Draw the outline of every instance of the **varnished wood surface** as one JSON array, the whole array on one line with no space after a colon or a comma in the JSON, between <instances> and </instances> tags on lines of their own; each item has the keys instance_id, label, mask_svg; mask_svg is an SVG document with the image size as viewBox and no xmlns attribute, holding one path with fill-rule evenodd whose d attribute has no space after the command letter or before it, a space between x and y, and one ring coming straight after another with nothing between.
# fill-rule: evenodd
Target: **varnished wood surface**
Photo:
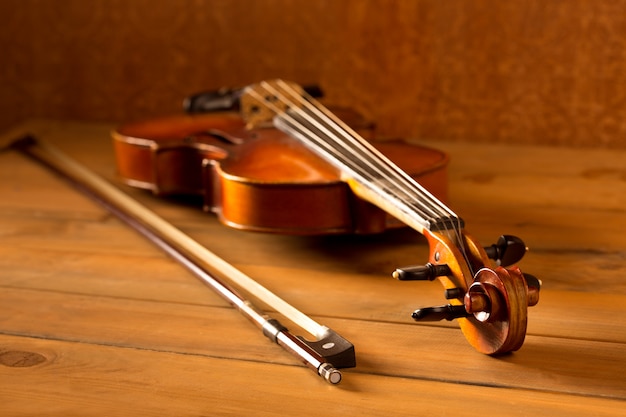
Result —
<instances>
[{"instance_id":1,"label":"varnished wood surface","mask_svg":"<svg viewBox=\"0 0 626 417\"><path fill-rule=\"evenodd\" d=\"M542 147L429 143L450 153L449 186L452 207L464 218L472 234L489 245L502 233L520 235L532 249L519 266L544 280L540 303L529 310L528 336L522 350L498 359L481 355L468 345L455 323L414 324L409 315L415 308L445 303L439 283L395 282L389 275L396 266L424 263L428 252L424 239L410 231L395 231L378 236L290 237L230 230L189 204L157 199L148 194L119 185L125 191L298 308L352 341L356 345L358 367L345 371L341 385L331 387L262 336L253 325L189 273L111 215L41 167L14 152L0 153L0 415L39 415L382 415L450 415L619 416L626 407L626 152ZM1 142L28 131L51 143L107 179L116 183L109 131L113 126L34 120L1 135Z\"/></svg>"}]
</instances>

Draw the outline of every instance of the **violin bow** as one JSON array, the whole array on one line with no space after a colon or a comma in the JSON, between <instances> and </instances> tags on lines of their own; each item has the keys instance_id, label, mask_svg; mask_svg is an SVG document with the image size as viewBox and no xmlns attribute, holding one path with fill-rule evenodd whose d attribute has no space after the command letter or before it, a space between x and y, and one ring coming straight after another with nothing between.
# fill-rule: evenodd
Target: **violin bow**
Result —
<instances>
[{"instance_id":1,"label":"violin bow","mask_svg":"<svg viewBox=\"0 0 626 417\"><path fill-rule=\"evenodd\" d=\"M439 280L445 288L445 295L451 304L418 309L411 316L417 321L457 320L468 342L480 352L491 355L501 354L517 350L524 342L527 326L527 308L538 303L541 283L536 277L523 273L515 266L504 268L520 260L526 251L526 246L519 238L504 235L491 247L483 248L467 233L463 220L450 209L311 96L299 85L281 80L269 80L248 86L240 96L240 108L249 128L271 125L299 140L336 168L355 195L379 207L426 237L430 250L429 262L422 266L397 269L392 275L398 280Z\"/></svg>"},{"instance_id":2,"label":"violin bow","mask_svg":"<svg viewBox=\"0 0 626 417\"><path fill-rule=\"evenodd\" d=\"M198 243L130 197L49 144L38 140L33 135L26 135L9 143L5 148L17 150L55 172L155 244L214 290L262 330L263 335L293 355L330 384L337 384L343 379L339 368L348 368L356 366L354 346L347 340L329 328L318 323ZM239 293L232 285L217 277L216 273L263 302L314 336L316 340L310 341L300 336L295 336L277 320L270 317Z\"/></svg>"}]
</instances>

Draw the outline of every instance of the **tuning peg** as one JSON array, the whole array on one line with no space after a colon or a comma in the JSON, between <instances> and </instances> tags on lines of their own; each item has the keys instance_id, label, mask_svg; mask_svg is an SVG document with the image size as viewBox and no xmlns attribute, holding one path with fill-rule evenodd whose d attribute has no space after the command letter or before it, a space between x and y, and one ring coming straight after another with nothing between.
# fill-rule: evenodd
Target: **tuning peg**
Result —
<instances>
[{"instance_id":1,"label":"tuning peg","mask_svg":"<svg viewBox=\"0 0 626 417\"><path fill-rule=\"evenodd\" d=\"M451 288L445 289L444 294L445 298L449 300L454 299L462 298L464 296L465 292L463 289L456 287L455 288Z\"/></svg>"},{"instance_id":2,"label":"tuning peg","mask_svg":"<svg viewBox=\"0 0 626 417\"><path fill-rule=\"evenodd\" d=\"M425 265L400 268L396 269L392 274L395 279L404 281L415 280L427 280L431 281L440 276L450 275L450 270L448 266L444 264L440 265L435 265L428 263Z\"/></svg>"},{"instance_id":3,"label":"tuning peg","mask_svg":"<svg viewBox=\"0 0 626 417\"><path fill-rule=\"evenodd\" d=\"M528 291L528 306L533 306L537 304L539 300L539 295L541 288L542 284L541 280L533 275L526 273L522 273L527 283Z\"/></svg>"},{"instance_id":4,"label":"tuning peg","mask_svg":"<svg viewBox=\"0 0 626 417\"><path fill-rule=\"evenodd\" d=\"M416 321L437 321L446 320L450 321L457 318L467 317L469 314L463 305L448 305L433 307L428 307L415 310L412 314L412 318Z\"/></svg>"},{"instance_id":5,"label":"tuning peg","mask_svg":"<svg viewBox=\"0 0 626 417\"><path fill-rule=\"evenodd\" d=\"M525 243L518 237L510 235L502 235L494 245L484 248L489 258L495 260L500 266L506 266L514 264L522 258L527 250Z\"/></svg>"}]
</instances>

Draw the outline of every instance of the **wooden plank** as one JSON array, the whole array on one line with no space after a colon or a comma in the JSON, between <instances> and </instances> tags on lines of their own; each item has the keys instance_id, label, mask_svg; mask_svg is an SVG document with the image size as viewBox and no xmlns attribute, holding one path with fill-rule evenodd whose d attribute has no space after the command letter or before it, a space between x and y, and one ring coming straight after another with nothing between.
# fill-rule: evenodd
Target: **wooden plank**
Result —
<instances>
[{"instance_id":1,"label":"wooden plank","mask_svg":"<svg viewBox=\"0 0 626 417\"><path fill-rule=\"evenodd\" d=\"M368 311L367 317L404 322L411 310L424 305L442 302L440 287L435 283L399 283L389 278L387 274L372 274L385 264L389 271L394 267L388 259L398 258L398 252L407 251L411 243L395 244L387 239L353 242L351 238L323 239L328 244L325 250L314 240L251 234L228 230L212 222L203 229L208 236L200 237L202 230L196 230L199 240L205 240L211 249L226 254L228 259L278 291L289 290L283 294L308 311L323 315L314 305L321 299L336 301L324 304L343 317L353 317L355 312ZM58 218L15 216L0 225L6 246L0 265L13 269L12 280L16 280L21 266L27 276L25 280L32 281L34 271L50 275L54 266L59 266L56 283L65 281L81 271L88 259L94 262L89 273L92 280L101 277L99 261L110 268L106 273L121 277L131 273L138 294L164 284L160 270L177 276L180 272L171 263L161 262L158 251L119 222L104 219L58 222ZM531 309L531 331L548 332L553 326L562 336L565 332L589 338L597 337L601 340L623 341L625 320L607 320L606 317L622 318L626 316L620 291L597 298L581 295L560 303L558 297ZM543 292L548 298L555 279L568 280L573 273L567 267L578 263L589 277L612 277L615 286L625 285L614 276L620 270L607 272L605 263L580 260L576 253L553 256L561 270L546 262L542 266L550 265L544 278L548 289ZM68 284L67 290L84 287L83 275ZM571 318L576 330L558 323L564 314ZM347 271L363 269L363 263L374 277ZM366 257L359 267L352 268L351 258ZM193 285L186 277L169 288ZM426 254L424 242L417 242L413 249ZM583 284L568 284L571 290L581 290ZM284 267L264 269L260 262ZM203 302L197 291L193 291L197 302ZM283 257L284 250L290 250L293 256ZM40 259L32 263L34 251ZM109 270L115 263L118 267L117 272ZM332 271L334 275L328 279L326 271ZM599 282L591 282L590 288L596 287ZM320 297L310 297L315 292L321 293ZM542 311L554 312L543 316ZM352 313L342 306L350 306ZM238 251L228 250L238 246Z\"/></svg>"},{"instance_id":2,"label":"wooden plank","mask_svg":"<svg viewBox=\"0 0 626 417\"><path fill-rule=\"evenodd\" d=\"M523 271L538 275L544 283L540 304L530 310L529 333L521 351L497 359L478 354L468 345L454 323L414 324L407 315L416 307L444 303L439 283L399 283L388 277L396 266L423 263L428 251L424 240L411 231L395 231L377 236L291 237L241 232L228 229L197 208L124 187L127 192L298 307L351 340L357 347L358 368L347 371L340 389L330 388L261 335L259 331L198 281L108 214L46 171L14 153L1 154L0 173L0 299L4 314L0 318L0 351L50 352L55 361L24 369L49 372L22 379L15 367L0 366L0 396L20 400L12 402L0 401L0 414L40 414L42 408L78 415L86 405L94 415L123 413L137 401L150 405L134 415L162 413L165 401L176 414L268 414L277 397L292 404L297 414L307 414L312 405L328 399L338 414L401 415L409 413L527 415L621 415L626 404L626 355L626 286L623 279L626 257L625 212L624 151L571 150L554 148L432 143L451 153L450 186L453 207L464 217L471 232L488 245L502 233L519 234L532 249L522 263ZM110 180L116 181L107 125L33 121L21 126L51 142ZM273 401L252 394L242 402L241 387L264 375L282 375L257 387ZM210 376L211 383L190 382L199 375ZM307 387L305 395L294 393L293 386ZM26 392L34 392L36 400L28 402ZM210 412L203 406L219 402Z\"/></svg>"},{"instance_id":3,"label":"wooden plank","mask_svg":"<svg viewBox=\"0 0 626 417\"><path fill-rule=\"evenodd\" d=\"M623 211L598 212L583 207L573 211L571 207L551 208L522 206L494 213L490 207L481 205L481 212L472 211L469 218L471 229L481 241L488 245L502 233L510 233L522 236L532 250L522 262L523 270L539 275L548 289L626 294L626 285L621 278L626 268L626 235L614 231L626 226ZM410 231L397 231L383 235L364 238L344 236L317 238L280 237L224 230L211 215L167 201L158 200L145 193L125 188L132 195L147 204L216 252L231 256L231 263L259 263L258 259L268 255L266 251L249 250L232 253L230 247L243 245L247 248L269 248L281 253L286 245L310 249L305 253L294 251L294 256L276 256L273 260L284 266L295 267L306 264L313 268L323 267L322 263L343 272L388 274L397 266L423 262L428 253L424 241ZM28 220L71 218L90 220L106 219L106 213L60 181L38 167L26 162L13 155L13 160L5 172L6 180L0 182L0 190L5 198L0 201L0 210L10 223L2 226L4 233L17 227L20 218ZM136 239L129 237L130 246L141 246ZM615 194L622 194L616 187Z\"/></svg>"},{"instance_id":4,"label":"wooden plank","mask_svg":"<svg viewBox=\"0 0 626 417\"><path fill-rule=\"evenodd\" d=\"M351 238L343 237L339 241L324 239L328 244L323 250L320 244L299 238L252 234L233 231L213 223L203 228L207 236L200 236L201 230L195 230L198 240L207 242L207 246L304 311L319 315L331 313L336 316L407 323L411 312L419 307L444 303L439 283L414 283L398 282L390 278L389 273L374 273L385 265L389 272L394 266L388 262L399 259L399 252L408 251L409 243L394 244L386 239L352 242ZM167 259L149 243L116 220L95 221L78 219L59 222L57 218L13 218L9 221L0 221L0 230L11 230L3 239L4 255L0 260L0 267L13 272L4 284L28 288L45 288L63 291L114 295L124 297L161 297L165 300L201 303L220 303L213 294L198 285L195 279ZM553 291L555 279L568 280L573 273L568 268L581 262L590 277L615 277L615 286L624 286L601 262L587 262L576 260L576 254L555 256L561 269L550 266L542 277L546 283L540 304L530 309L529 333L533 334L623 342L626 338L626 296L616 289L613 294L603 293L601 297L592 297L580 292L584 285L571 284L566 287L574 291ZM412 247L426 256L426 248L423 241ZM351 259L367 258L354 268ZM364 265L371 268L367 274L358 272ZM284 257L286 250L293 256ZM580 277L575 283L584 282Z\"/></svg>"},{"instance_id":5,"label":"wooden plank","mask_svg":"<svg viewBox=\"0 0 626 417\"><path fill-rule=\"evenodd\" d=\"M318 379L310 378L307 370L298 367L209 357L199 354L185 354L8 336L2 335L0 339L0 379L12 382L0 385L0 414L15 416L42 415L124 416L185 415L249 415L262 416L285 415L316 415L335 416L358 415L378 416L431 415L472 415L543 416L566 415L573 417L587 416L590 409L597 416L617 416L623 411L624 401L547 392L454 384L444 382L353 373L340 386L330 387ZM284 389L284 380L291 381L290 389Z\"/></svg>"},{"instance_id":6,"label":"wooden plank","mask_svg":"<svg viewBox=\"0 0 626 417\"><path fill-rule=\"evenodd\" d=\"M529 336L523 349L518 353L497 359L479 354L468 347L461 333L455 329L431 326L410 326L399 324L350 319L325 318L325 323L357 345L358 365L356 372L482 385L571 393L626 399L626 383L623 378L626 368L626 358L623 354L625 344L536 336ZM5 288L0 295L4 315L0 320L0 327L7 334L146 349L287 364L295 364L294 360L263 338L257 330L232 309L163 302L156 302Z\"/></svg>"},{"instance_id":7,"label":"wooden plank","mask_svg":"<svg viewBox=\"0 0 626 417\"><path fill-rule=\"evenodd\" d=\"M268 255L272 262L280 266L297 268L302 267L350 273L389 275L395 267L422 263L427 257L427 248L423 240L407 231L400 231L380 236L364 238L342 236L321 238L307 238L256 234L230 230L216 223L215 219L207 218L198 224L178 221L173 222L204 245L234 263L243 264L260 264ZM561 237L557 243L550 233L539 243L539 232L529 234L535 244L521 264L523 270L541 277L547 289L626 294L626 284L620 279L624 272L626 252L619 248L624 234L612 232L605 246L573 243L576 239L571 234ZM0 226L0 231L12 239L12 245L22 246L26 243L30 249L43 249L63 246L65 240L76 238L71 236L55 235L62 226L70 227L71 223L58 221L59 217L43 210L36 210L27 215L24 211L11 215L5 212L5 223ZM108 221L102 224L73 225L82 228L87 235L83 251L105 243L113 252L115 246L132 253L144 253L150 246L132 232L124 234L116 240L101 242L103 230L117 231L117 227L108 229ZM589 224L585 230L579 229L573 232L589 241L599 239L591 229L598 230L599 224ZM565 222L554 225L554 233L558 234L567 227ZM286 247L293 248L293 256L283 256ZM102 220L105 213L101 212L95 220ZM232 247L242 248L233 252ZM516 230L511 231L524 236Z\"/></svg>"},{"instance_id":8,"label":"wooden plank","mask_svg":"<svg viewBox=\"0 0 626 417\"><path fill-rule=\"evenodd\" d=\"M13 228L13 233L5 238L0 267L13 270L5 284L30 288L46 288L64 291L114 295L125 297L145 297L149 294L169 300L203 303L217 298L198 286L195 279L165 258L149 244L122 225L114 222L77 224L66 222L63 230L59 230L57 220L29 220L26 230L21 230L18 222L6 226ZM342 272L347 266L331 267L315 249L307 252L291 251L309 259L299 265L307 268L289 268L265 265L245 264L237 266L294 303L305 311L322 315L330 311L336 316L407 322L410 312L417 307L443 302L441 288L437 283L403 283L395 281L387 275L367 275ZM590 297L578 292L553 292L548 289L543 291L541 303L530 310L530 334L548 334L553 331L561 336L623 342L626 334L626 321L618 319L626 316L624 297L618 294L605 294L601 297ZM263 245L242 241L240 247L243 253L249 253L248 262L263 262L274 265L291 264L272 252L281 253L288 249L281 239L274 241L267 239ZM382 257L380 251L362 246L357 253L361 256L369 256L377 260ZM219 238L221 252L236 240L224 239L225 228ZM598 265L593 274L600 274L602 265ZM246 257L234 256L240 262ZM185 296L175 298L182 290ZM564 314L570 319L563 324ZM109 237L102 243L102 235Z\"/></svg>"}]
</instances>

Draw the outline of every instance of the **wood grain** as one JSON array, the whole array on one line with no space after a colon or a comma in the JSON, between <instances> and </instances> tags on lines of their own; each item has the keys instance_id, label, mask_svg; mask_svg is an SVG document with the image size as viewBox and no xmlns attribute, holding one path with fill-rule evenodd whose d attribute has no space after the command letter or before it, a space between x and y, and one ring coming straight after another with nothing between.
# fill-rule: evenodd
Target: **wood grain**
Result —
<instances>
[{"instance_id":1,"label":"wood grain","mask_svg":"<svg viewBox=\"0 0 626 417\"><path fill-rule=\"evenodd\" d=\"M168 414L181 415L317 415L321 412L328 416L353 415L385 416L390 415L414 415L415 410L432 415L458 414L471 406L471 414L480 413L549 416L562 413L573 416L587 416L590 409L598 416L619 415L624 402L605 398L577 397L574 403L571 395L533 391L517 391L493 387L461 385L407 378L399 378L361 373L350 374L350 379L335 389L319 384L298 367L174 353L0 335L0 344L9 348L43 356L47 362L31 367L9 367L0 365L0 372L13 381L2 390L11 400L2 402L0 409L7 415L22 416L40 414L42 410L51 415L128 415L147 416ZM263 384L243 394L240 386L248 386L254 376L263 378ZM284 380L298 381L297 389L285 390Z\"/></svg>"},{"instance_id":2,"label":"wood grain","mask_svg":"<svg viewBox=\"0 0 626 417\"><path fill-rule=\"evenodd\" d=\"M409 315L415 308L445 303L440 284L396 282L389 274L397 266L425 261L428 251L424 239L405 229L376 236L295 237L250 233L228 229L190 203L158 199L145 192L119 187L318 321L336 330L356 345L358 368L344 371L344 382L331 388L266 339L249 322L203 284L115 218L40 167L15 153L0 153L0 356L0 410L3 415L61 414L66 415L237 415L318 414L320 403L327 415L414 415L417 409L423 414L572 415L620 416L626 404L626 289L622 283L626 238L616 231L624 224L625 181L619 174L624 151L584 151L532 146L490 146L458 143L441 146L451 154L450 193L454 206L481 241L489 244L501 233L514 233L528 240L531 250L521 264L523 270L539 276L545 282L539 304L529 310L529 326L525 344L517 353L496 358L480 355L469 346L455 323L414 324ZM3 141L27 130L50 142L116 184L108 125L32 120L0 136ZM506 154L505 170L478 161L496 160ZM548 162L559 157L568 159L566 170ZM280 316L295 333L300 330Z\"/></svg>"}]
</instances>

